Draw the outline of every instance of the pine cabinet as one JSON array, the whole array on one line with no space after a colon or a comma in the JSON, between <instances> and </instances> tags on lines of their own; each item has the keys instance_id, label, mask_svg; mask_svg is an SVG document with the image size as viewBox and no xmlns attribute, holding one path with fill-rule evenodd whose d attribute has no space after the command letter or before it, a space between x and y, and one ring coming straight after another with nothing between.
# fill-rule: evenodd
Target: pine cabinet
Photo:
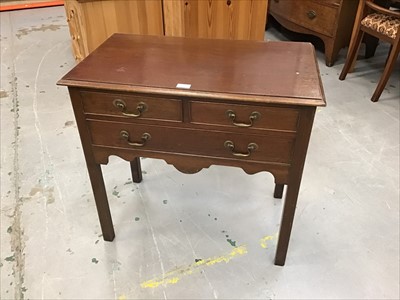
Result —
<instances>
[{"instance_id":1,"label":"pine cabinet","mask_svg":"<svg viewBox=\"0 0 400 300\"><path fill-rule=\"evenodd\" d=\"M209 38L254 40L264 40L268 0L135 0L65 0L65 8L71 36L73 52L76 60L80 61L114 33L128 33L148 35L158 35Z\"/></svg>"}]
</instances>

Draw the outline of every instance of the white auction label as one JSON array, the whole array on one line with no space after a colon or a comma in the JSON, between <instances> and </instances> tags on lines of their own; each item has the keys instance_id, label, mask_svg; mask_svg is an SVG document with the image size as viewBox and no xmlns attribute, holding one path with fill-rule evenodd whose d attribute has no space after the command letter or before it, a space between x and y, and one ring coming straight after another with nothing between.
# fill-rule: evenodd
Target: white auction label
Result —
<instances>
[{"instance_id":1,"label":"white auction label","mask_svg":"<svg viewBox=\"0 0 400 300\"><path fill-rule=\"evenodd\" d=\"M189 89L191 88L191 84L178 83L176 86L176 88Z\"/></svg>"}]
</instances>

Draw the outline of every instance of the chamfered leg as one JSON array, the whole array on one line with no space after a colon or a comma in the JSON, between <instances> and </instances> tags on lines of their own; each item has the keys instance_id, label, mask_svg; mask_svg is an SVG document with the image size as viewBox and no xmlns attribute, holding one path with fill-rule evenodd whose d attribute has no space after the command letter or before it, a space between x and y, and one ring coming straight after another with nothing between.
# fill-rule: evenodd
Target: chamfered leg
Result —
<instances>
[{"instance_id":1,"label":"chamfered leg","mask_svg":"<svg viewBox=\"0 0 400 300\"><path fill-rule=\"evenodd\" d=\"M136 157L133 161L130 162L132 177L133 182L138 183L140 183L142 180L142 173L141 166L140 157Z\"/></svg>"},{"instance_id":2,"label":"chamfered leg","mask_svg":"<svg viewBox=\"0 0 400 300\"><path fill-rule=\"evenodd\" d=\"M108 201L105 187L101 169L101 165L97 164L92 164L88 163L88 171L91 183L96 205L100 223L104 240L109 241L113 241L115 236L111 214Z\"/></svg>"},{"instance_id":3,"label":"chamfered leg","mask_svg":"<svg viewBox=\"0 0 400 300\"><path fill-rule=\"evenodd\" d=\"M281 199L283 195L284 188L284 184L275 184L274 194L274 198L276 198Z\"/></svg>"}]
</instances>

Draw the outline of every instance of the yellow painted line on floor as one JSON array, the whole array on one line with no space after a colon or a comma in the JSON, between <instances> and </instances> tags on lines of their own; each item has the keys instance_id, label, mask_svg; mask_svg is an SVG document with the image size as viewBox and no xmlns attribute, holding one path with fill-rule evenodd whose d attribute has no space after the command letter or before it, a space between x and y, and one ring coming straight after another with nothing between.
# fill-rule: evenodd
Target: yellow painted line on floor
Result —
<instances>
[{"instance_id":1,"label":"yellow painted line on floor","mask_svg":"<svg viewBox=\"0 0 400 300\"><path fill-rule=\"evenodd\" d=\"M201 260L192 264L187 267L181 267L167 273L165 275L163 278L158 278L154 279L141 283L141 288L156 288L161 285L175 284L183 277L191 274L202 269L201 266L212 266L216 264L224 262L227 263L235 257L240 256L247 254L247 246L243 245L233 249L230 253L222 256L211 258Z\"/></svg>"},{"instance_id":2,"label":"yellow painted line on floor","mask_svg":"<svg viewBox=\"0 0 400 300\"><path fill-rule=\"evenodd\" d=\"M144 288L156 288L161 285L174 284L176 284L180 279L180 277L177 277L167 278L166 277L162 279L155 279L151 280L141 283L141 287ZM193 272L183 272L179 275L188 275L192 273ZM168 276L167 274L166 276Z\"/></svg>"},{"instance_id":3,"label":"yellow painted line on floor","mask_svg":"<svg viewBox=\"0 0 400 300\"><path fill-rule=\"evenodd\" d=\"M183 277L191 274L202 269L202 266L212 266L216 264L224 262L227 263L233 259L234 257L243 255L248 253L246 245L241 245L243 246L236 247L228 254L217 257L210 258L201 260L190 265L186 267L180 267L171 271L166 273L164 277L152 279L141 283L141 288L156 288L160 286L164 286L170 284L174 284L178 283L181 279ZM259 240L259 243L262 248L267 249L268 247L268 241L272 241L278 238L278 232L274 235L269 235L264 237Z\"/></svg>"},{"instance_id":4,"label":"yellow painted line on floor","mask_svg":"<svg viewBox=\"0 0 400 300\"><path fill-rule=\"evenodd\" d=\"M278 235L278 233L274 235L272 235L266 236L261 239L260 240L260 246L265 249L268 248L268 244L267 241L271 241L275 239L277 239Z\"/></svg>"},{"instance_id":5,"label":"yellow painted line on floor","mask_svg":"<svg viewBox=\"0 0 400 300\"><path fill-rule=\"evenodd\" d=\"M266 236L261 239L260 240L260 246L263 248L267 248L268 246L267 241L275 239L274 238L274 236Z\"/></svg>"}]
</instances>

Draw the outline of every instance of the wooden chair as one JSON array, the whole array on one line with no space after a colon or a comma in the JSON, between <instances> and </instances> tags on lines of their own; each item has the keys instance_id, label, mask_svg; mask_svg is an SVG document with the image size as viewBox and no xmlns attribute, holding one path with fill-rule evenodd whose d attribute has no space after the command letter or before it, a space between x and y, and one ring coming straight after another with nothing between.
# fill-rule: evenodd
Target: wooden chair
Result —
<instances>
[{"instance_id":1,"label":"wooden chair","mask_svg":"<svg viewBox=\"0 0 400 300\"><path fill-rule=\"evenodd\" d=\"M347 74L355 62L360 45L365 32L366 33L391 44L389 54L381 78L371 99L374 102L378 101L381 94L389 78L397 59L400 48L400 12L384 8L375 4L373 0L360 0L353 30L353 33L344 67L339 77L340 80L344 80Z\"/></svg>"}]
</instances>

